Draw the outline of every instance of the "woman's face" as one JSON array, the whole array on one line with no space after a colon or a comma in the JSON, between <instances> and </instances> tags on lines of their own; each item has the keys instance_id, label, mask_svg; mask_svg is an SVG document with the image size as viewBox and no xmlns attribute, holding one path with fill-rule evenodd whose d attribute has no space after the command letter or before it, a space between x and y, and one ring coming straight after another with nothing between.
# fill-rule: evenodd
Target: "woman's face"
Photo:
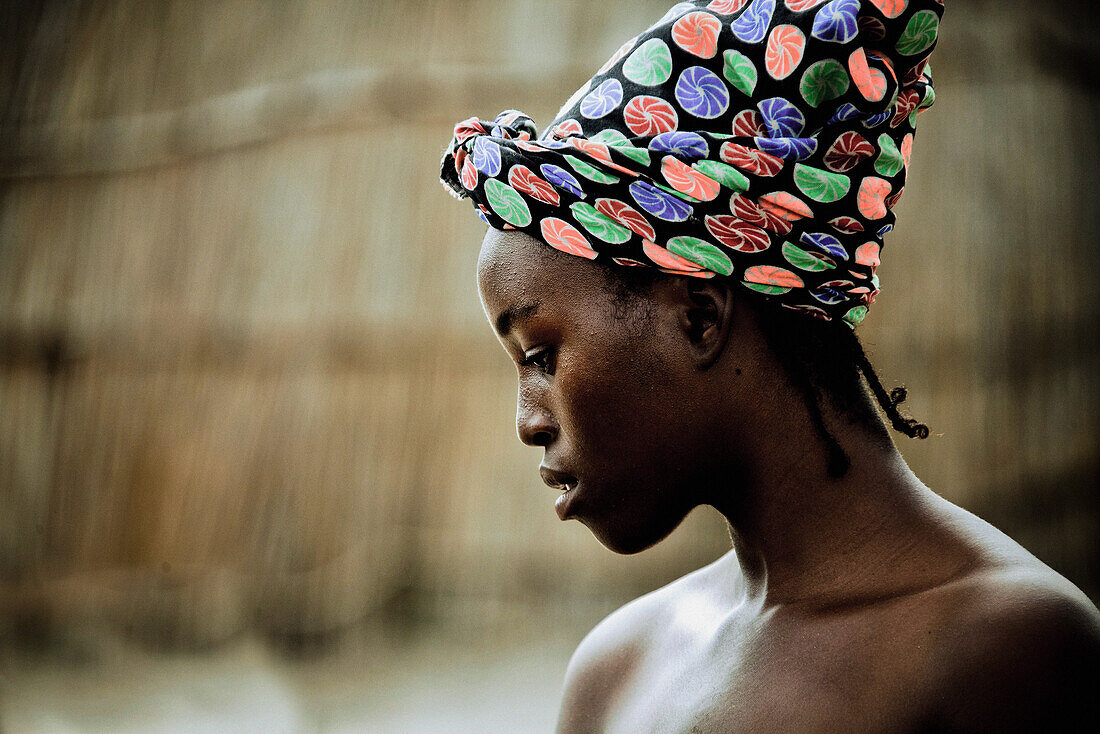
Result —
<instances>
[{"instance_id":1,"label":"woman's face","mask_svg":"<svg viewBox=\"0 0 1100 734\"><path fill-rule=\"evenodd\" d=\"M622 302L617 302L600 267L577 256L560 253L526 235L489 230L481 250L478 269L479 288L486 314L518 370L517 429L522 442L545 450L540 470L545 482L561 491L555 506L560 518L581 520L609 549L626 554L641 551L667 536L700 500L697 494L708 441L699 435L705 398L690 387L698 372L683 353L683 331L674 308L666 308L660 287L638 297L625 315Z\"/></svg>"}]
</instances>

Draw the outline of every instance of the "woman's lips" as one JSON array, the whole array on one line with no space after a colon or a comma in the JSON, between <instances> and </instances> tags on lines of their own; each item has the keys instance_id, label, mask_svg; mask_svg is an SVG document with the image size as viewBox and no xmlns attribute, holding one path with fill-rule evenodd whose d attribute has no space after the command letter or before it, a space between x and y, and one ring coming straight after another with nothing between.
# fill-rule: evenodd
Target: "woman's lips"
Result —
<instances>
[{"instance_id":1,"label":"woman's lips","mask_svg":"<svg viewBox=\"0 0 1100 734\"><path fill-rule=\"evenodd\" d=\"M574 484L566 486L558 497L555 502L555 510L560 520L569 520L572 516L570 509L577 492L578 484Z\"/></svg>"},{"instance_id":2,"label":"woman's lips","mask_svg":"<svg viewBox=\"0 0 1100 734\"><path fill-rule=\"evenodd\" d=\"M563 520L570 518L568 510L577 489L579 481L576 477L566 472L541 465L539 470L542 481L552 488L560 490L561 494L555 502L555 509L559 517Z\"/></svg>"},{"instance_id":3,"label":"woman's lips","mask_svg":"<svg viewBox=\"0 0 1100 734\"><path fill-rule=\"evenodd\" d=\"M578 479L569 473L549 467L545 465L540 465L539 472L542 479L546 484L552 488L564 490L576 484Z\"/></svg>"}]
</instances>

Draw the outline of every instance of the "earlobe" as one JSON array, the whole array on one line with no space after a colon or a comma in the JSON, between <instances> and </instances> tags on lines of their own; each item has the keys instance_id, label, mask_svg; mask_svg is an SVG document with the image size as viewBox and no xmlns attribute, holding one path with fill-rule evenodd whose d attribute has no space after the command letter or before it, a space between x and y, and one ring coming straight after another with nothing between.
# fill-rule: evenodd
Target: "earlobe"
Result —
<instances>
[{"instance_id":1,"label":"earlobe","mask_svg":"<svg viewBox=\"0 0 1100 734\"><path fill-rule=\"evenodd\" d=\"M734 314L734 299L727 284L716 279L704 280L693 278L680 278L682 291L681 322L695 362L700 369L708 369L717 361L726 347Z\"/></svg>"}]
</instances>

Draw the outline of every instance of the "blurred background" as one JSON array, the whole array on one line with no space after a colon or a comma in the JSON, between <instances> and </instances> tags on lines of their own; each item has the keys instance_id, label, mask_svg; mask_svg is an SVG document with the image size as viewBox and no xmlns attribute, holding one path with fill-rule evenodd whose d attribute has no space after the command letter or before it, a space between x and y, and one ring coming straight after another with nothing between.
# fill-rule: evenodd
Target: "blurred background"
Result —
<instances>
[{"instance_id":1,"label":"blurred background","mask_svg":"<svg viewBox=\"0 0 1100 734\"><path fill-rule=\"evenodd\" d=\"M519 106L541 123L622 43L662 14L672 1L352 0L34 0L4 3L0 13L0 729L6 732L237 731L538 732L552 729L565 663L585 631L619 605L723 554L729 539L716 514L698 511L665 543L636 557L615 557L576 523L560 524L535 469L541 456L514 437L514 371L484 322L475 288L475 260L483 228L468 205L451 201L437 181L439 157L457 120ZM1005 530L1098 599L1098 223L1095 188L1100 50L1088 4L958 1L949 4L935 64L938 104L922 118L911 177L880 272L885 289L861 333L884 380L910 386L910 410L935 431L927 442L897 441L924 482Z\"/></svg>"}]
</instances>

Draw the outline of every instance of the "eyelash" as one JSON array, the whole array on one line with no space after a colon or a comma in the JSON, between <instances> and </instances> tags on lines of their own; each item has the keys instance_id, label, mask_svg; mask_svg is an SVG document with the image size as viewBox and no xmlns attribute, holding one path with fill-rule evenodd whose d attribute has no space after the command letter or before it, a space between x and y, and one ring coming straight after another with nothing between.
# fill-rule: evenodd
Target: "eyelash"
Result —
<instances>
[{"instance_id":1,"label":"eyelash","mask_svg":"<svg viewBox=\"0 0 1100 734\"><path fill-rule=\"evenodd\" d=\"M526 354L520 363L521 366L531 366L535 367L545 374L550 375L554 375L554 353L552 348L548 347L543 347Z\"/></svg>"}]
</instances>

